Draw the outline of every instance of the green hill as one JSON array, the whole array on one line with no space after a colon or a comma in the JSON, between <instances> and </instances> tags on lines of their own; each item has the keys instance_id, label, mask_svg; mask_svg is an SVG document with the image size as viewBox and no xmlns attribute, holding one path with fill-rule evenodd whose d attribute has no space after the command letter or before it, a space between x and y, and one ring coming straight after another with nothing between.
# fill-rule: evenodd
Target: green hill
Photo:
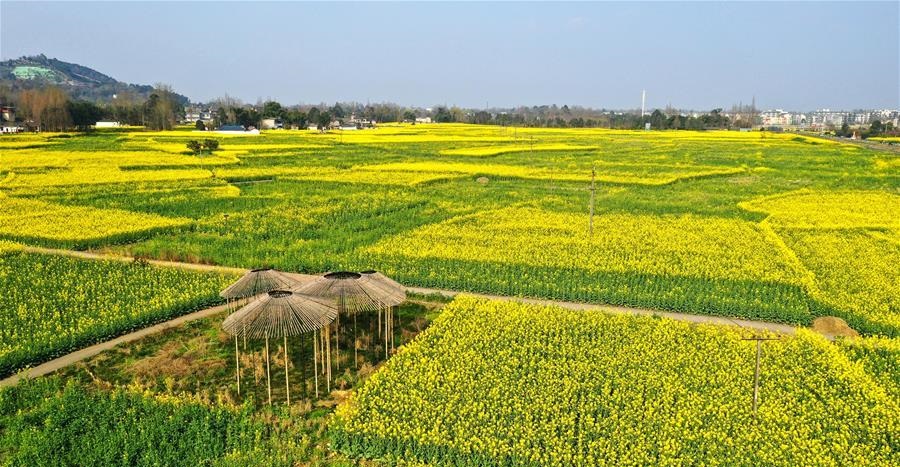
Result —
<instances>
[{"instance_id":1,"label":"green hill","mask_svg":"<svg viewBox=\"0 0 900 467\"><path fill-rule=\"evenodd\" d=\"M67 91L73 98L99 102L110 102L114 95L129 93L141 98L147 98L153 91L153 86L125 83L88 67L47 57L42 55L23 57L0 62L0 86L4 86L14 91L37 88L49 85L56 85ZM189 100L185 96L177 95L180 101L186 104Z\"/></svg>"}]
</instances>

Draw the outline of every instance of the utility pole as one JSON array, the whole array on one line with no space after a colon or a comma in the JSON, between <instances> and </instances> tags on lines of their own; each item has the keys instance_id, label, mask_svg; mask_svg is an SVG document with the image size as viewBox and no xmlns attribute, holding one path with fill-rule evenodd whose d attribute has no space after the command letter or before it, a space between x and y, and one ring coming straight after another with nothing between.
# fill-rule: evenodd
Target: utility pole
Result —
<instances>
[{"instance_id":1,"label":"utility pole","mask_svg":"<svg viewBox=\"0 0 900 467\"><path fill-rule=\"evenodd\" d=\"M758 406L759 396L759 377L760 369L761 347L761 341L778 340L780 339L776 337L753 337L741 339L742 340L752 340L756 341L756 359L754 377L754 387L752 403L752 409L754 416L756 415Z\"/></svg>"},{"instance_id":2,"label":"utility pole","mask_svg":"<svg viewBox=\"0 0 900 467\"><path fill-rule=\"evenodd\" d=\"M595 188L595 168L592 164L591 180L590 193L590 203L589 226L589 233L592 237L593 231L593 220L594 210Z\"/></svg>"}]
</instances>

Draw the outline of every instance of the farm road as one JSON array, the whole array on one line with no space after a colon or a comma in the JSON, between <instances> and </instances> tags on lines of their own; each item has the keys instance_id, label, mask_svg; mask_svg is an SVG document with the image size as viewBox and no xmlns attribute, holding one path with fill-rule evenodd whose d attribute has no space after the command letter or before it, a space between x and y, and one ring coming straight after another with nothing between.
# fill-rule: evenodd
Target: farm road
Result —
<instances>
[{"instance_id":1,"label":"farm road","mask_svg":"<svg viewBox=\"0 0 900 467\"><path fill-rule=\"evenodd\" d=\"M426 295L439 294L449 298L462 293L469 295L496 300L516 301L530 304L553 305L574 310L597 310L609 313L654 316L693 323L732 326L753 330L766 331L790 335L795 333L797 327L777 323L693 314L668 312L639 308L504 296L416 287L408 287L407 292ZM68 354L42 364L0 381L0 387L15 385L24 377L32 378L48 374L96 355L124 343L131 342L152 334L192 321L208 317L225 311L228 306L223 304L178 317ZM103 260L134 261L132 257L77 251L52 249L26 246L25 251L38 253L63 255L86 259ZM148 260L148 263L160 266L206 271L215 271L241 274L248 271L245 269L201 264L154 260ZM301 281L310 280L318 276L292 273L290 275Z\"/></svg>"}]
</instances>

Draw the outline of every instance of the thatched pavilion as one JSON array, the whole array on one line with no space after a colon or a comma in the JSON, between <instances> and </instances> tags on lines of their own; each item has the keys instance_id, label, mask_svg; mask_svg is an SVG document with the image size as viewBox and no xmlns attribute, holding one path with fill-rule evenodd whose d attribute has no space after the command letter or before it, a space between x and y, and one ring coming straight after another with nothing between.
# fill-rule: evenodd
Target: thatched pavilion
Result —
<instances>
[{"instance_id":1,"label":"thatched pavilion","mask_svg":"<svg viewBox=\"0 0 900 467\"><path fill-rule=\"evenodd\" d=\"M223 323L223 330L235 336L236 366L238 393L240 393L240 364L237 337L240 335L246 338L265 340L267 386L269 403L271 406L271 380L269 346L269 338L284 338L285 362L285 377L287 397L287 403L290 404L290 388L287 338L307 333L313 333L313 367L315 371L319 359L318 352L317 331L322 330L323 338L328 340L328 333L323 331L338 317L338 311L331 300L304 295L286 290L273 290L258 298L227 317ZM318 397L318 374L314 372L316 379L316 393ZM330 351L327 356L330 370ZM330 388L330 372L328 384Z\"/></svg>"}]
</instances>

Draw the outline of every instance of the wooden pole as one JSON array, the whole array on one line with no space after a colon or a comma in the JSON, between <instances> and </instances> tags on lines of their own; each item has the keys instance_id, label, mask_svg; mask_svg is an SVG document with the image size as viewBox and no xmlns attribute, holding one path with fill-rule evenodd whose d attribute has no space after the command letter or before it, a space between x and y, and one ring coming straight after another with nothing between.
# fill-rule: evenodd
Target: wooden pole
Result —
<instances>
[{"instance_id":1,"label":"wooden pole","mask_svg":"<svg viewBox=\"0 0 900 467\"><path fill-rule=\"evenodd\" d=\"M337 370L340 370L340 358L339 354L340 350L339 348L340 332L340 310L335 321L336 325L334 328L335 336L335 355Z\"/></svg>"},{"instance_id":2,"label":"wooden pole","mask_svg":"<svg viewBox=\"0 0 900 467\"><path fill-rule=\"evenodd\" d=\"M285 354L284 358L285 368L286 395L287 399L287 405L290 405L290 398L289 375L289 362L287 340L287 335L285 332L284 339L284 350Z\"/></svg>"},{"instance_id":3,"label":"wooden pole","mask_svg":"<svg viewBox=\"0 0 900 467\"><path fill-rule=\"evenodd\" d=\"M317 334L314 330L313 335L313 367L315 390L315 395L318 400L318 370L318 349Z\"/></svg>"},{"instance_id":4,"label":"wooden pole","mask_svg":"<svg viewBox=\"0 0 900 467\"><path fill-rule=\"evenodd\" d=\"M271 389L270 370L269 342L268 332L265 336L266 360L267 382L268 399L268 403L271 407L272 401Z\"/></svg>"},{"instance_id":5,"label":"wooden pole","mask_svg":"<svg viewBox=\"0 0 900 467\"><path fill-rule=\"evenodd\" d=\"M593 222L594 210L595 188L595 169L592 164L591 180L590 195L590 207L589 230L589 234L592 235L593 233Z\"/></svg>"},{"instance_id":6,"label":"wooden pole","mask_svg":"<svg viewBox=\"0 0 900 467\"><path fill-rule=\"evenodd\" d=\"M752 337L741 339L742 340L752 340L756 341L756 356L754 376L754 384L752 404L752 411L754 415L756 415L759 403L759 382L761 363L761 341L776 340L780 338L774 337Z\"/></svg>"},{"instance_id":7,"label":"wooden pole","mask_svg":"<svg viewBox=\"0 0 900 467\"><path fill-rule=\"evenodd\" d=\"M354 313L353 321L354 343L354 368L358 370L358 348L357 325L357 317Z\"/></svg>"},{"instance_id":8,"label":"wooden pole","mask_svg":"<svg viewBox=\"0 0 900 467\"><path fill-rule=\"evenodd\" d=\"M241 391L240 378L240 368L239 355L238 338L236 333L235 335L235 347L236 355L235 353L236 369L237 391L238 396Z\"/></svg>"},{"instance_id":9,"label":"wooden pole","mask_svg":"<svg viewBox=\"0 0 900 467\"><path fill-rule=\"evenodd\" d=\"M330 329L325 333L326 339L326 346L325 344L327 363L326 368L327 389L327 393L330 394L330 387L332 367L331 364L331 351L330 338L331 334Z\"/></svg>"},{"instance_id":10,"label":"wooden pole","mask_svg":"<svg viewBox=\"0 0 900 467\"><path fill-rule=\"evenodd\" d=\"M756 344L756 361L754 379L753 407L753 413L756 414L757 413L759 390L759 377L760 367L761 345L761 341L757 339Z\"/></svg>"}]
</instances>

